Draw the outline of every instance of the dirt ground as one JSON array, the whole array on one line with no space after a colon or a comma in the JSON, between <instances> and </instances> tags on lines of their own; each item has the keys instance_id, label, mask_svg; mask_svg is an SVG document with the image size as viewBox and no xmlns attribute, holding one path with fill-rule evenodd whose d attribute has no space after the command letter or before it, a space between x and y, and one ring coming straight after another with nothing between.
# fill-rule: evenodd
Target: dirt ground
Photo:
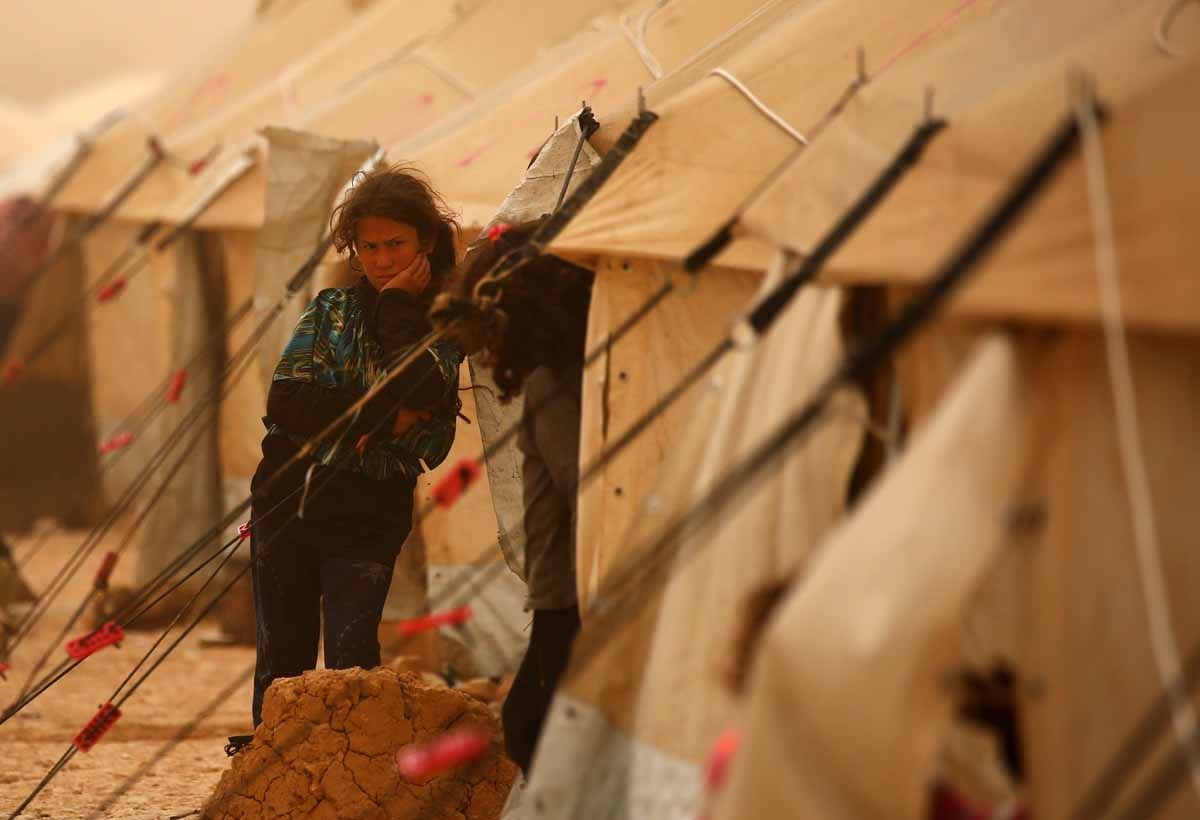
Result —
<instances>
[{"instance_id":1,"label":"dirt ground","mask_svg":"<svg viewBox=\"0 0 1200 820\"><path fill-rule=\"evenodd\" d=\"M203 639L216 631L202 624L125 704L121 719L90 752L77 755L20 816L24 818L144 820L162 820L198 809L230 763L223 750L228 735L251 732L250 703L254 651L251 647L202 646ZM70 745L72 740L155 640L157 634L135 633L119 648L107 648L93 656L0 728L0 819L10 815ZM15 652L7 683L0 682L0 701L9 704L26 678L30 666L52 641L90 586L99 551ZM41 590L83 537L83 533L55 534L22 571L35 590ZM131 561L115 570L113 584L128 582ZM19 562L26 547L20 543L14 545ZM59 648L53 660L65 656Z\"/></svg>"}]
</instances>

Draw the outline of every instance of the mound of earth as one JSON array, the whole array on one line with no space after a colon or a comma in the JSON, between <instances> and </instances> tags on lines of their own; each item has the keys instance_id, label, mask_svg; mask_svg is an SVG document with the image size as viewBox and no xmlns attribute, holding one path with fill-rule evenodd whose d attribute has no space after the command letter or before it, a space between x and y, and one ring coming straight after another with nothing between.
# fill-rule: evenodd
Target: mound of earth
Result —
<instances>
[{"instance_id":1,"label":"mound of earth","mask_svg":"<svg viewBox=\"0 0 1200 820\"><path fill-rule=\"evenodd\" d=\"M359 818L363 820L492 820L499 817L518 769L503 756L499 721L485 704L461 691L427 684L419 675L387 669L320 670L277 681L265 695L262 721L251 744L236 756L200 815L203 820L258 820ZM428 742L450 729L481 727L494 738L491 750L470 764L414 784L404 780L397 771L394 753L403 746Z\"/></svg>"}]
</instances>

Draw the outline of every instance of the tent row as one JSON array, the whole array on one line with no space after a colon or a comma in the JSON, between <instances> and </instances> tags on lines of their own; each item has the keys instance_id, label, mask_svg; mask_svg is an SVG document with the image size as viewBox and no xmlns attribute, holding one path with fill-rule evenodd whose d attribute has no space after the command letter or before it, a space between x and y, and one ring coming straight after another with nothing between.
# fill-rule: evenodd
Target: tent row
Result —
<instances>
[{"instance_id":1,"label":"tent row","mask_svg":"<svg viewBox=\"0 0 1200 820\"><path fill-rule=\"evenodd\" d=\"M96 139L54 203L72 218L95 213L147 162L147 138L157 137L167 154L123 203L46 277L30 317L53 317L52 292L81 293L151 223L179 224L208 195L216 198L114 303L89 308L88 322L40 366L43 379L83 385L97 438L184 361L200 353L212 374L282 294L283 284L320 241L331 202L376 150L425 171L463 218L465 242L498 216L549 137L587 101L601 122L584 169L600 161L642 106L658 119L547 251L595 270L587 346L594 349L667 282L674 291L583 374L580 467L597 460L732 332L739 343L579 491L576 557L584 625L567 684L558 696L528 784L511 802L509 817L617 817L928 816L932 788L949 783L978 805L1058 818L1076 810L1200 638L1200 611L1190 603L1200 528L1186 493L1198 480L1195 230L1200 174L1188 157L1200 129L1194 98L1200 15L1174 15L1164 51L1162 0L1038 3L1028 0L819 0L542 3L308 0L276 5L217 58ZM664 542L664 535L809 400L848 353L883 331L978 226L1057 127L1074 122L1089 88L1105 110L1098 140L1067 157L915 339L830 400L817 426L695 531ZM244 492L255 463L268 371L311 287L344 282L348 273L333 256L270 329L257 363L228 395L145 539L184 543ZM514 535L512 475L489 463L488 480L455 508L422 521L428 599L481 572L479 548ZM922 126L945 122L760 339L734 333L759 298L812 255ZM476 598L490 611L472 636L482 669L502 669L519 650L521 581L502 570ZM449 462L474 454L514 415L477 391ZM967 682L1000 680L1007 734L981 727ZM719 795L707 793L705 759L728 729L742 736ZM1178 748L1169 723L1128 778L1132 787ZM709 265L692 273L684 260L726 226L733 240ZM205 342L245 298L255 310L212 352ZM1159 816L1194 816L1200 797L1184 783ZM779 590L770 617L746 630L747 611L765 587ZM1105 299L1105 241L1115 250L1120 316ZM111 495L139 464L137 453L104 475ZM145 454L168 433L181 408L147 437ZM520 567L519 543L487 559ZM726 672L746 662L749 674L733 687ZM488 378L472 366L463 387Z\"/></svg>"}]
</instances>

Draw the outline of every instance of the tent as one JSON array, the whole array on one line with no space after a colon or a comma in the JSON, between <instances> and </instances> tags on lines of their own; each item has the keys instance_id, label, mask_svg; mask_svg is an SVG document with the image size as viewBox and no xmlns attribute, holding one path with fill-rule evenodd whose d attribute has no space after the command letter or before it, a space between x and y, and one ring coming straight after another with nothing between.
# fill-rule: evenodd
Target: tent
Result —
<instances>
[{"instance_id":1,"label":"tent","mask_svg":"<svg viewBox=\"0 0 1200 820\"><path fill-rule=\"evenodd\" d=\"M701 74L702 78L655 107L660 119L608 183L554 243L552 250L585 260L594 259L602 271L594 300L599 307L612 299L612 307L593 314L588 334L593 344L680 267L681 258L712 233L755 185L796 150L796 141L722 78ZM878 39L866 41L867 53L896 51L945 19L951 3L890 4L886 20L850 1L797 7L789 16L724 59L724 68L752 88L770 110L791 122L816 122L854 79L855 47L833 44L872 34ZM624 359L599 363L600 370L627 374L624 402L608 402L608 418L584 419L583 464L603 447L602 428L612 438L648 407L725 332L725 324L752 293L751 286L770 258L765 244L744 252L741 242L721 258L723 269L698 278L692 298L679 300L680 310L713 311L686 318L682 325L710 335L684 340L650 324L628 355L652 338L665 338L678 347L672 358L652 360L655 366ZM668 431L679 428L667 415L654 429L664 436L640 458L633 451L615 461L580 499L581 532L593 533L601 521L606 535L580 542L580 599L588 600L634 512L625 498L642 498L654 484L657 455L668 450ZM784 78L812 75L821 85L800 87ZM777 78L778 97L767 96L768 78ZM741 291L720 292L742 276ZM715 288L709 304L700 308L706 288ZM711 139L695 140L697 132L711 135ZM638 369L650 370L645 379L638 377ZM586 408L604 404L585 400ZM865 15L871 26L860 25Z\"/></svg>"},{"instance_id":2,"label":"tent","mask_svg":"<svg viewBox=\"0 0 1200 820\"><path fill-rule=\"evenodd\" d=\"M1098 9L1056 8L1052 26L1038 9L1040 33L1056 32L1068 49L1018 61L1029 69L992 95L960 91L989 74L963 70L964 53L1011 73L1012 48L990 54L986 44L1025 43L1032 8L1017 3L997 17L998 30L961 33L965 41L928 54L927 77L940 64L952 126L915 171L832 261L827 274L834 281L913 287L997 192L1047 128L1068 110L1067 68L1089 71L1109 114L1103 137L1114 223L1123 317L1128 326L1138 424L1158 532L1164 593L1154 594L1156 572L1137 534L1126 494L1134 479L1123 468L1108 372L1116 367L1095 327L1102 318L1091 207L1081 159L1072 159L953 305L957 321L940 328L904 358L901 381L915 419L929 414L963 355L963 336L998 320L1019 323L1025 337L1036 337L1039 324L1055 326L1058 338L1021 370L1022 390L1038 397L1039 463L1028 468L1023 491L1049 511L1049 522L1032 546L994 570L982 639L991 655L1006 657L1045 694L1021 700L1033 812L1062 817L1077 810L1086 791L1112 778L1104 767L1162 689L1172 642L1185 654L1200 636L1185 588L1193 577L1187 507L1168 500L1186 478L1175 471L1195 460L1175 444L1196 397L1186 385L1194 357L1195 289L1183 272L1194 238L1185 228L1200 182L1180 149L1197 123L1177 102L1195 77L1195 58L1181 64L1156 49L1150 34L1163 13L1156 3ZM752 230L794 248L807 244L830 218L831 165L856 166L869 177L869 134L898 133L897 112L915 107L914 79L899 70L873 91L860 116L850 116L774 185L745 215ZM734 770L728 816L743 816L755 799L778 803L778 795L749 796L750 768L774 740L756 731L754 744ZM1167 805L1165 816L1189 816L1196 811L1197 796L1182 788ZM751 701L751 728L777 679L764 671ZM1183 48L1197 39L1180 18L1171 42ZM1168 730L1151 748L1155 758L1175 743ZM788 623L807 592L800 590L780 618ZM1105 714L1089 733L1080 732L1083 715ZM1096 600L1102 600L1110 618L1095 618ZM790 771L797 761L771 757Z\"/></svg>"},{"instance_id":3,"label":"tent","mask_svg":"<svg viewBox=\"0 0 1200 820\"><path fill-rule=\"evenodd\" d=\"M680 0L649 5L636 19L600 26L547 56L512 83L413 139L397 143L391 153L411 160L436 180L445 180L442 191L470 224L481 226L490 220L559 117L564 121L586 101L605 125L619 121L639 85L653 89L657 75L677 71L749 17L773 19L797 3L774 2L762 7L754 0L723 4Z\"/></svg>"},{"instance_id":4,"label":"tent","mask_svg":"<svg viewBox=\"0 0 1200 820\"><path fill-rule=\"evenodd\" d=\"M33 108L96 82L109 82L123 75L175 74L197 60L208 58L210 52L252 19L255 0L215 0L204 5L175 0L150 5L125 3L120 0L50 0L40 3L12 3L5 7L5 26L0 35L0 96L10 96Z\"/></svg>"},{"instance_id":5,"label":"tent","mask_svg":"<svg viewBox=\"0 0 1200 820\"><path fill-rule=\"evenodd\" d=\"M745 47L727 52L718 67L744 87L749 96L724 77L707 73L661 102L647 101L661 118L587 209L586 218L571 224L555 244L561 252L681 258L695 247L697 237L709 237L766 176L796 153L806 133L815 129L857 76L857 52L862 48L868 73L908 59L947 29L989 11L995 4L982 0L975 3L890 3L885 6L839 2L807 3ZM722 259L722 263L762 270L771 256L765 246L738 242ZM625 124L617 119L601 132L600 142L611 141Z\"/></svg>"},{"instance_id":6,"label":"tent","mask_svg":"<svg viewBox=\"0 0 1200 820\"><path fill-rule=\"evenodd\" d=\"M1122 105L1177 68L1177 61L1158 51L1150 34L1163 11L1157 3L1091 5L1086 14L1070 3L1039 10L1036 24L1028 3L1012 2L997 11L985 27L965 28L922 57L905 61L874 87L864 88L856 105L778 179L747 212L745 221L754 233L803 253L907 137L923 106L924 88L934 79L936 112L952 124L930 147L921 168L902 182L892 200L897 206L879 210L830 264L837 281L916 283L1005 182L1050 126L1062 116L1068 97L1068 68L1085 67L1094 77L1104 104L1110 107L1117 133L1128 127L1117 122ZM1190 177L1173 186L1155 186L1181 171L1169 148L1176 136L1175 122L1158 131L1156 122L1130 135L1129 156L1140 161L1113 167L1114 196L1131 215L1122 217L1121 251L1140 274L1123 289L1130 322L1180 330L1194 324L1196 300L1187 278L1172 274L1190 255L1190 232L1177 230L1171 219L1186 220L1192 209L1186 199L1163 200L1163 196L1183 197ZM1003 275L983 275L960 299L960 308L987 315L1035 317L1076 322L1096 316L1087 210L1077 162L1067 176L1074 184L1058 186L1030 212L1031 229L1021 231L987 265ZM1182 16L1172 35L1180 47L1200 42L1200 23ZM934 225L943 241L930 243L926 235Z\"/></svg>"},{"instance_id":7,"label":"tent","mask_svg":"<svg viewBox=\"0 0 1200 820\"><path fill-rule=\"evenodd\" d=\"M190 266L208 281L224 281L225 293L208 291L191 324L213 330L220 320L219 305L231 310L246 296L273 301L285 280L313 247L297 237L315 235L327 217L328 199L322 206L318 192L330 190L305 169L291 175L292 191L273 207L260 190L266 172L240 152L256 126L272 121L292 122L329 136L416 131L468 96L458 90L472 86L484 91L545 45L587 23L591 15L616 6L610 2L549 8L536 24L513 28L515 5L498 1L462 8L393 2L376 4L333 36L282 67L283 80L266 79L297 46L290 32L315 34L317 24L345 11L339 4L297 6L296 11L258 23L220 63L166 92L116 133L101 138L56 202L67 209L95 210L138 162L142 140L160 123L167 151L176 158L198 156L206 145L224 145L205 170L193 177L173 159L156 167L116 215L86 240L94 276L128 247L142 220L177 222L206 195L215 196L195 224L198 229L165 255L155 255L153 266ZM154 366L138 370L123 366L130 356L119 347L134 342L127 323L141 323L143 335L156 336L169 326L180 326L179 317L150 308L170 281L158 276L131 281L120 303L95 309L94 364L101 372L94 401L100 426L111 431L129 408L129 396L146 393L179 362L198 351L189 346L166 348ZM179 524L183 509L203 519L221 502L212 482L219 475L228 501L242 497L257 458L264 390L262 378L240 381L223 407L219 441L220 473L214 473L212 458L196 459L189 468L197 471L185 486L210 489L177 505L180 514L158 516L150 531L194 531L200 528ZM262 372L269 371L303 301L299 298L272 330L264 346ZM380 117L379 98L403 92L438 98L421 117L399 107ZM109 487L122 487L139 462L128 458L109 475ZM303 230L280 215L296 203L307 209ZM512 29L507 49L485 49L505 27ZM517 579L510 579L499 608L520 596ZM253 324L254 316L231 335L228 345L234 349ZM195 310L200 301L174 302L176 310ZM481 532L493 533L496 526L483 522ZM262 46L279 41L274 55ZM458 549L477 550L477 539Z\"/></svg>"},{"instance_id":8,"label":"tent","mask_svg":"<svg viewBox=\"0 0 1200 820\"><path fill-rule=\"evenodd\" d=\"M40 116L14 101L0 100L0 168L4 167L23 154L53 139L59 134L59 130L52 121Z\"/></svg>"},{"instance_id":9,"label":"tent","mask_svg":"<svg viewBox=\"0 0 1200 820\"><path fill-rule=\"evenodd\" d=\"M595 263L599 277L590 333L593 345L655 289L660 274L737 214L744 224L737 242L697 279L691 298L731 270L762 268L779 247L804 255L858 196L925 114L927 84L934 87L934 112L951 120L921 162L831 260L827 277L833 284L896 285L893 301L912 290L1003 187L1048 128L1068 113L1065 68L1072 61L1093 70L1113 116L1104 140L1124 162L1110 164L1123 267L1138 266L1125 294L1128 321L1176 331L1187 328L1194 292L1186 276L1172 275L1193 241L1180 220L1188 220L1197 187L1179 152L1189 119L1178 104L1186 79L1149 91L1181 67L1154 49L1159 4L1059 5L1052 12L1029 4L925 4L893 9L901 20L880 21L877 8L825 2L729 57L724 66L759 100L756 106L725 77L708 77L652 106L661 119L550 250ZM1084 487L1122 487L1104 401L1104 358L1096 333L1066 334L1049 356L1052 383L1034 427L1049 461L1027 487L1060 514L1040 539L1042 557L1024 571L988 559L960 579L949 618L976 615L971 660L1016 662L1020 673L1057 692L1021 702L1025 743L1038 772L1029 783L1034 814L1064 817L1162 687L1148 649L1139 591L1132 543L1119 496L1104 504L1104 524L1093 525ZM596 664L579 670L557 703L526 798L563 806L554 816L587 816L587 807L618 805L616 816L657 816L696 809L701 762L718 726L736 720L733 706L715 692L710 649L698 649L673 635L724 636L740 602L713 594L683 566L662 592L716 612L702 626L682 607L628 622L597 657L647 658L645 664ZM753 752L738 762L725 816L792 816L802 807L822 816L862 816L882 796L905 817L921 813L942 723L934 722L906 739L903 789L853 748L881 735L854 731L844 718L806 749L794 740L830 701L815 698L796 710L796 696L821 670L804 666L822 627L810 605L836 617L829 591L810 591L806 579L862 559L836 554L842 538L821 542L768 638L774 663L762 662L751 697ZM1096 321L1093 249L1079 163L1072 164L987 262L953 309L963 316L1074 324ZM594 598L607 576L637 558L645 518L676 503L671 469L654 467L721 442L713 425L687 438L682 420L706 407L698 389L581 494L581 596ZM655 346L729 319L736 305L729 300L703 320L645 321L624 359L610 355L585 384L585 405L597 414L584 424L583 465L670 386L691 362L676 363ZM951 324L900 358L900 391L911 425L927 420L968 353L963 327ZM1187 414L1188 340L1135 338L1135 364L1151 372L1138 387L1156 417L1142 426L1162 433ZM829 655L833 672L819 683L859 708L874 690ZM1190 649L1196 634L1182 587L1171 590L1180 645ZM727 560L747 563L775 542L748 538L726 547ZM831 802L792 787L797 769L811 764ZM854 46L864 43L870 83L839 99L854 76ZM898 709L918 709L935 696L918 682L900 691ZM1171 546L1162 556L1177 578L1188 577L1186 546ZM1083 663L1089 639L1110 648L1104 674ZM1121 614L1099 624L1085 600L1118 601ZM1185 545L1186 515L1178 504L1161 522ZM1097 416L1076 433L1067 409L1078 400ZM950 674L944 641L938 654L907 659ZM1165 477L1175 461L1161 443L1149 469ZM1080 736L1083 715L1105 713L1104 729ZM986 449L965 459L962 447L946 449L967 464L983 464L998 451ZM1139 692L1109 721L1117 689ZM650 282L620 301L611 296L625 281ZM700 542L716 553L726 544L720 527ZM918 565L894 585L931 582ZM1033 631L1014 614L1033 611L1046 621ZM896 480L877 489L894 511ZM981 529L977 556L998 555ZM1191 41L1181 22L1170 37L1181 48ZM1096 567L1077 588L1071 567ZM681 719L664 707L662 699L686 703ZM1107 447L1090 452L1082 442L1104 435ZM785 126L813 138L801 150ZM1185 794L1173 806L1183 815L1195 809ZM1155 99L1156 119L1138 116ZM780 369L776 379L796 379L796 370ZM1017 503L996 489L995 504ZM1101 561L1089 536L1105 542ZM893 619L898 634L912 611ZM950 714L944 693L935 714ZM758 494L769 496L786 471ZM1065 616L1054 604L1071 600ZM854 601L854 586L838 586Z\"/></svg>"}]
</instances>

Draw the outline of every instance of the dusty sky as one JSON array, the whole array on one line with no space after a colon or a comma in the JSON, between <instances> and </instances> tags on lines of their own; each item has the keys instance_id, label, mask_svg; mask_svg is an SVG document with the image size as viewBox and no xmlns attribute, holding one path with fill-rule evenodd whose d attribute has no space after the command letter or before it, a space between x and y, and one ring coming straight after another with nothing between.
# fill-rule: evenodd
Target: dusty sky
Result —
<instances>
[{"instance_id":1,"label":"dusty sky","mask_svg":"<svg viewBox=\"0 0 1200 820\"><path fill-rule=\"evenodd\" d=\"M6 97L38 108L56 95L76 90L82 85L108 75L146 72L170 74L200 59L252 17L257 0L0 0L0 98Z\"/></svg>"}]
</instances>

